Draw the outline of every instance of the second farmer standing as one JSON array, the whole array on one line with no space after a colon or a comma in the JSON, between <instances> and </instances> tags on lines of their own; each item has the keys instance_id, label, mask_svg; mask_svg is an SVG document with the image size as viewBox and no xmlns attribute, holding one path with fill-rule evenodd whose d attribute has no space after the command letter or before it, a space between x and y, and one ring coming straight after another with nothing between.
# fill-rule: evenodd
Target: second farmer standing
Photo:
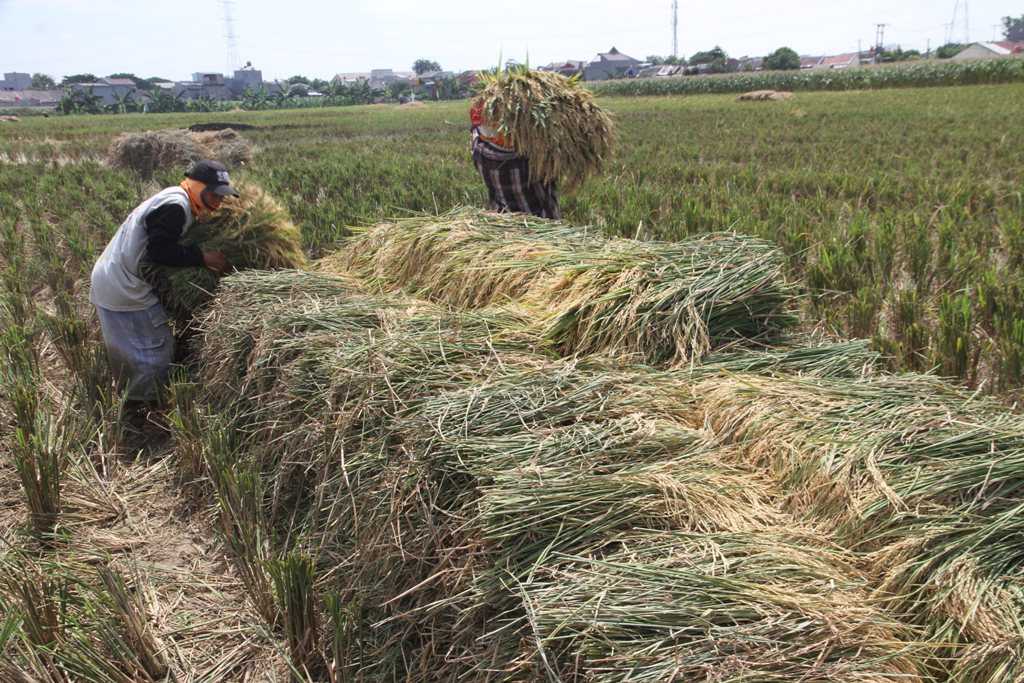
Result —
<instances>
[{"instance_id":1,"label":"second farmer standing","mask_svg":"<svg viewBox=\"0 0 1024 683\"><path fill-rule=\"evenodd\" d=\"M473 160L488 190L490 209L498 212L527 213L543 218L560 219L561 214L555 182L530 181L529 159L516 153L509 145L504 135L491 127L484 117L484 101L479 97L470 109Z\"/></svg>"}]
</instances>

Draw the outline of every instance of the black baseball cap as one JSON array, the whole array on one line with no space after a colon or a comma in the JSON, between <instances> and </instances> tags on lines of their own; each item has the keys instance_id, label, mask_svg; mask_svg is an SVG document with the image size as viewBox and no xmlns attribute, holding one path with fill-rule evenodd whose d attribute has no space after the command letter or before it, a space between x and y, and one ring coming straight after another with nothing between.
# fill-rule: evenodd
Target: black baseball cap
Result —
<instances>
[{"instance_id":1,"label":"black baseball cap","mask_svg":"<svg viewBox=\"0 0 1024 683\"><path fill-rule=\"evenodd\" d=\"M184 175L189 178L202 182L214 193L221 196L239 196L238 191L230 185L230 178L226 167L218 161L210 160L201 160L194 163Z\"/></svg>"}]
</instances>

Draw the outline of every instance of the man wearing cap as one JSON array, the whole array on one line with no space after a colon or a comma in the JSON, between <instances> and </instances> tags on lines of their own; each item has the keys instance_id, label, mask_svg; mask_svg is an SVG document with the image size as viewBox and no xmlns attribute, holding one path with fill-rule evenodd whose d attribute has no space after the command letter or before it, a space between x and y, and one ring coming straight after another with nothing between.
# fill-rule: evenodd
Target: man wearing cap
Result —
<instances>
[{"instance_id":1,"label":"man wearing cap","mask_svg":"<svg viewBox=\"0 0 1024 683\"><path fill-rule=\"evenodd\" d=\"M173 357L174 343L168 317L151 287L140 275L140 265L145 262L177 267L204 266L218 273L226 272L228 265L223 253L180 245L179 241L195 221L203 221L219 208L224 196L237 196L225 167L217 161L204 160L194 163L179 186L167 188L143 202L126 218L92 269L90 300L97 310L105 346L115 378L125 390L127 406L136 412L146 403L156 401L166 380Z\"/></svg>"}]
</instances>

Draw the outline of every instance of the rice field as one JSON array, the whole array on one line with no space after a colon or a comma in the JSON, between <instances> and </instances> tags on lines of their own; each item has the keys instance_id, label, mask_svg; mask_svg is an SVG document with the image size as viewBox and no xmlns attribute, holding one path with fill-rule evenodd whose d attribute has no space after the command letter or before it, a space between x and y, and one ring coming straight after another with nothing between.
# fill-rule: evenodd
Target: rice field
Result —
<instances>
[{"instance_id":1,"label":"rice field","mask_svg":"<svg viewBox=\"0 0 1024 683\"><path fill-rule=\"evenodd\" d=\"M1024 153L1016 143L1024 126L1010 105L1024 93L1023 85L838 93L801 93L794 102L738 103L728 96L599 100L615 114L620 141L605 171L562 199L568 222L596 226L609 235L674 241L701 233L732 230L770 240L787 254L789 276L810 289L812 316L844 336L867 338L899 368L955 376L974 388L1014 396L1024 367L1024 280L1019 253L1024 232L1024 202L1020 182ZM313 256L323 253L351 226L414 212L443 212L460 205L482 205L486 194L469 161L466 104L444 103L417 108L374 106L338 110L218 114L261 127L246 134L259 147L249 173L290 210ZM29 203L40 220L81 223L89 238L100 241L145 188L131 173L97 165L118 132L186 125L212 116L158 115L24 120L0 130L0 211L21 215L20 204ZM157 183L174 179L166 171Z\"/></svg>"},{"instance_id":2,"label":"rice field","mask_svg":"<svg viewBox=\"0 0 1024 683\"><path fill-rule=\"evenodd\" d=\"M469 160L466 103L216 114L249 125L254 158L237 176L260 188L253 213L227 217L241 260L295 270L238 272L195 302L192 353L172 384L167 412L154 416L154 441L141 451L117 428L120 405L85 297L88 270L119 221L147 193L179 178L171 168L145 179L107 159L111 143L122 133L215 120L212 114L31 119L0 128L0 450L0 679L16 681L385 681L400 680L1008 682L1024 679L1023 422L1012 405L1020 389L1024 320L1017 294L1022 278L1021 123L1011 107L1024 85L874 92L802 93L787 103L738 103L730 96L598 100L614 115L619 142L603 170L563 196L564 224L480 213L486 194ZM308 261L261 230L269 222L301 232Z\"/></svg>"}]
</instances>

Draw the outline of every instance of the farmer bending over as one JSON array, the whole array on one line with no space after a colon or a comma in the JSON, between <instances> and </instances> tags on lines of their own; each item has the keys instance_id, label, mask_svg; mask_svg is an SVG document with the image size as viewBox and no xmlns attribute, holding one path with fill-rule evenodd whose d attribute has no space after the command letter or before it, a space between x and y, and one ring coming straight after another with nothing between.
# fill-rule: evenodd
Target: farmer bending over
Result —
<instances>
[{"instance_id":1,"label":"farmer bending over","mask_svg":"<svg viewBox=\"0 0 1024 683\"><path fill-rule=\"evenodd\" d=\"M489 209L500 212L529 213L542 218L561 219L556 187L553 182L530 182L529 162L526 157L518 155L509 145L504 135L490 127L484 117L484 104L482 99L477 99L470 109L473 160L487 187L489 195Z\"/></svg>"},{"instance_id":2,"label":"farmer bending over","mask_svg":"<svg viewBox=\"0 0 1024 683\"><path fill-rule=\"evenodd\" d=\"M179 245L179 241L195 220L204 221L220 207L223 196L239 196L230 181L226 168L217 161L202 160L194 163L179 186L166 188L142 203L126 218L92 269L90 302L96 307L108 356L115 378L126 391L126 413L133 418L141 418L141 409L145 404L157 401L168 376L175 344L168 317L151 287L140 275L140 265L145 262L177 267L204 266L218 273L226 272L228 265L223 253Z\"/></svg>"}]
</instances>

